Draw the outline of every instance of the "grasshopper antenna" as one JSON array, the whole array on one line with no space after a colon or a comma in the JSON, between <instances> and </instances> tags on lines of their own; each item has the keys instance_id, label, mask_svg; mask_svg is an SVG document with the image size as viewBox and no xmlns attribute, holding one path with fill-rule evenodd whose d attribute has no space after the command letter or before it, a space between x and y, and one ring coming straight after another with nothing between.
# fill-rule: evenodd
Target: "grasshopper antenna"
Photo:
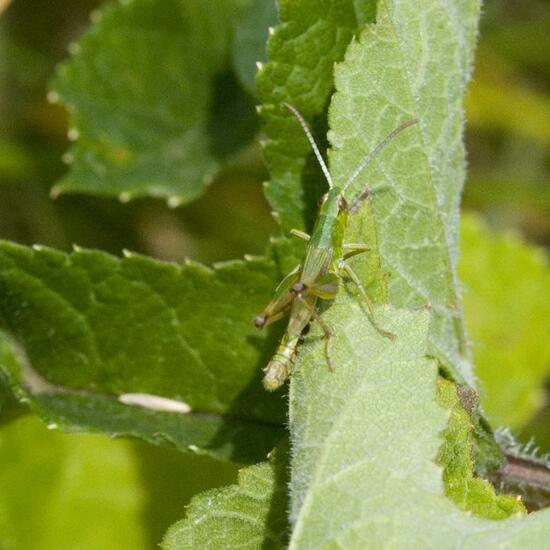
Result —
<instances>
[{"instance_id":1,"label":"grasshopper antenna","mask_svg":"<svg viewBox=\"0 0 550 550\"><path fill-rule=\"evenodd\" d=\"M350 177L344 187L342 192L345 192L357 178L364 169L372 160L376 158L381 151L400 133L407 128L419 122L419 119L412 119L403 123L389 134L385 137L383 141L379 143L373 151L365 157ZM362 202L368 195L368 191L365 191L354 204L352 208L356 206L358 202Z\"/></svg>"},{"instance_id":2,"label":"grasshopper antenna","mask_svg":"<svg viewBox=\"0 0 550 550\"><path fill-rule=\"evenodd\" d=\"M285 102L281 104L290 111L299 122L308 140L319 163L321 168L330 188L334 188L334 185L328 169L325 163L317 145L309 128L305 120L299 112L298 110L288 103Z\"/></svg>"}]
</instances>

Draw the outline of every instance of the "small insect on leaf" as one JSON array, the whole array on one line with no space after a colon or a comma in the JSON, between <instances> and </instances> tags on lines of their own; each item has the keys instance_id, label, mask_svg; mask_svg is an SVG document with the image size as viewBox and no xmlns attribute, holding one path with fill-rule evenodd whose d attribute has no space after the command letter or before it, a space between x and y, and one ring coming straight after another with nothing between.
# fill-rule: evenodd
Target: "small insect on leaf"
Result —
<instances>
[{"instance_id":1,"label":"small insect on leaf","mask_svg":"<svg viewBox=\"0 0 550 550\"><path fill-rule=\"evenodd\" d=\"M269 392L278 389L290 375L304 333L312 320L316 321L322 329L325 341L325 352L328 366L332 370L329 349L329 344L333 331L322 319L316 308L318 299L329 300L336 298L341 280L350 279L357 287L367 307L371 321L378 332L385 337L394 338L393 334L380 327L374 317L371 303L362 282L346 260L370 249L365 243L344 243L347 216L357 211L362 203L369 198L369 191L366 187L352 203L350 208L343 195L369 163L402 131L419 122L415 119L405 121L393 131L369 154L359 164L346 183L341 188L335 185L325 162L306 122L297 109L288 103L283 103L301 125L321 168L330 189L319 201L319 212L311 236L299 230L292 230L291 234L307 242L303 261L281 281L277 288L273 299L254 321L255 326L259 329L288 315L288 325L276 352L265 368L264 386Z\"/></svg>"},{"instance_id":2,"label":"small insect on leaf","mask_svg":"<svg viewBox=\"0 0 550 550\"><path fill-rule=\"evenodd\" d=\"M159 411L180 413L181 414L186 414L192 411L191 407L187 403L149 394L139 393L127 393L119 395L118 400L125 405L138 406L148 409Z\"/></svg>"}]
</instances>

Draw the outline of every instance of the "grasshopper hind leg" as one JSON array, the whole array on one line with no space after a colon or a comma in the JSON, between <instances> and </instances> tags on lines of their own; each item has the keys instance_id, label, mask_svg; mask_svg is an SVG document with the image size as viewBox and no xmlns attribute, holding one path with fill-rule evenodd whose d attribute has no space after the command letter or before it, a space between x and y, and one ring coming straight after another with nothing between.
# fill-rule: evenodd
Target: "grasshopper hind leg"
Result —
<instances>
[{"instance_id":1,"label":"grasshopper hind leg","mask_svg":"<svg viewBox=\"0 0 550 550\"><path fill-rule=\"evenodd\" d=\"M298 297L298 298L310 312L313 319L318 323L322 330L324 334L325 344L325 354L327 362L328 367L331 372L334 372L334 368L330 356L330 343L331 339L334 334L333 329L326 323L323 320L319 314L314 307L309 304L303 297ZM322 287L324 292L326 293L328 288L328 284L327 287Z\"/></svg>"},{"instance_id":2,"label":"grasshopper hind leg","mask_svg":"<svg viewBox=\"0 0 550 550\"><path fill-rule=\"evenodd\" d=\"M352 281L357 287L361 295L369 313L370 321L379 334L384 337L394 340L396 335L383 329L377 322L372 304L360 279L350 266L344 262L342 262L342 268L345 274L347 274Z\"/></svg>"}]
</instances>

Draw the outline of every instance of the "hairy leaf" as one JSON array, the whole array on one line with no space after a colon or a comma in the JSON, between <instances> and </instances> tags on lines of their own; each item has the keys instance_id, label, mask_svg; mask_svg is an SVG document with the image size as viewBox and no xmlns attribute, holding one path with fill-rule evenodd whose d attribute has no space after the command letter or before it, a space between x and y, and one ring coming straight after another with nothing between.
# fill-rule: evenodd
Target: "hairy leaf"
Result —
<instances>
[{"instance_id":1,"label":"hairy leaf","mask_svg":"<svg viewBox=\"0 0 550 550\"><path fill-rule=\"evenodd\" d=\"M186 518L173 526L168 532L162 546L166 550L180 550L185 548L250 550L257 549L282 549L286 547L287 525L286 506L287 502L286 485L287 449L280 446L272 453L269 463L263 463L242 469L239 474L239 484L225 488L206 492L195 497L189 505Z\"/></svg>"},{"instance_id":2,"label":"hairy leaf","mask_svg":"<svg viewBox=\"0 0 550 550\"><path fill-rule=\"evenodd\" d=\"M59 69L50 99L61 98L70 110L72 127L68 136L77 140L66 157L72 162L70 172L55 187L53 192L79 192L118 196L124 201L143 195L168 198L171 207L189 201L199 196L217 172L221 160L251 138L255 129L253 110L231 78L222 76L228 69L231 29L240 4L237 0L185 1L132 0L124 3L110 3L93 14L93 26L73 48L74 56ZM223 95L223 105L218 105L216 94ZM223 117L220 109L230 109Z\"/></svg>"},{"instance_id":3,"label":"hairy leaf","mask_svg":"<svg viewBox=\"0 0 550 550\"><path fill-rule=\"evenodd\" d=\"M425 548L487 548L491 547L524 548L527 544L536 545L550 535L550 513L546 510L521 518L518 514L501 521L484 519L462 512L444 493L441 468L434 463L442 442L441 433L447 421L447 412L437 404L437 366L434 361L426 358L429 312L398 311L380 307L376 312L383 325L398 335L394 341L381 337L356 303L343 299L324 316L336 331L331 346L336 371L331 373L321 367L324 345L312 336L294 375L291 388L291 426L294 450L291 486L293 529L290 549L335 547L354 549L374 547Z\"/></svg>"},{"instance_id":4,"label":"hairy leaf","mask_svg":"<svg viewBox=\"0 0 550 550\"><path fill-rule=\"evenodd\" d=\"M262 459L281 435L285 403L277 396L266 396L260 383L261 369L271 352L277 333L259 334L252 325L253 316L269 301L277 276L273 264L264 259L230 262L211 269L191 263L182 267L132 255L121 260L100 252L78 251L68 255L42 248L31 249L5 243L0 245L0 325L10 334L16 348L20 363L8 362L1 365L18 397L28 401L48 421L68 430L104 431L116 435L133 435L154 442L171 442L180 448L204 451L243 462ZM125 394L146 394L163 397L189 406L191 411L167 412L159 411L155 400L138 398L139 407L122 403Z\"/></svg>"},{"instance_id":5,"label":"hairy leaf","mask_svg":"<svg viewBox=\"0 0 550 550\"><path fill-rule=\"evenodd\" d=\"M362 465L375 469L385 468L388 463L384 453L392 456L409 436L404 428L396 429L397 419L412 414L409 409L381 408L382 399L396 398L400 393L416 395L418 402L424 400L416 415L424 414L431 409L438 410L437 405L430 402L429 395L418 394L415 384L409 388L401 387L401 371L409 369L417 376L435 380L436 365L424 358L424 342L429 320L428 312L393 312L387 306L376 310L378 322L387 330L396 335L396 341L378 334L357 301L342 296L324 317L335 333L330 346L331 360L336 370L332 373L323 366L323 348L313 336L301 355L292 379L290 398L290 423L293 451L291 482L291 517L296 526L301 521L323 521L308 504L319 489L325 499L337 485L346 490L337 470L344 467L340 462L345 455L363 457L358 463L348 461L350 480L360 473ZM389 428L378 442L368 438L373 411L384 417L377 420L371 430ZM346 518L343 512L338 521L353 523L355 514ZM414 461L408 451L399 455L403 461ZM375 461L374 445L381 451ZM376 376L384 377L384 389ZM391 468L399 472L399 465L394 463ZM354 488L354 494L362 494Z\"/></svg>"},{"instance_id":6,"label":"hairy leaf","mask_svg":"<svg viewBox=\"0 0 550 550\"><path fill-rule=\"evenodd\" d=\"M315 218L317 198L326 188L326 183L313 156L309 145L301 129L288 111L280 106L285 101L295 106L313 124L316 135L321 136L326 130L325 109L334 88L334 62L342 58L354 32L365 22L373 20L375 1L371 0L353 2L349 0L278 0L280 24L275 29L268 43L268 62L258 74L256 82L259 96L263 104L261 110L267 136L270 140L265 147L265 155L271 178L266 187L266 194L276 217L285 231L295 228L302 229L311 229Z\"/></svg>"},{"instance_id":7,"label":"hairy leaf","mask_svg":"<svg viewBox=\"0 0 550 550\"><path fill-rule=\"evenodd\" d=\"M524 425L544 402L543 386L550 370L550 302L546 299L550 294L550 272L546 255L542 251L524 243L516 236L511 234L499 235L490 232L478 218L469 216L462 219L462 252L459 273L464 285L464 298L467 325L472 338L476 372L480 382L481 401L490 419L497 425L519 428Z\"/></svg>"},{"instance_id":8,"label":"hairy leaf","mask_svg":"<svg viewBox=\"0 0 550 550\"><path fill-rule=\"evenodd\" d=\"M417 3L402 1L381 1L378 6L377 23L367 27L347 51L345 61L336 67L336 92L330 110L331 167L334 180L343 185L370 151L401 123L418 118L420 122L395 138L361 174L349 191L348 198L356 197L367 187L372 191L373 217L377 230L382 269L389 273L389 301L397 306L416 307L428 304L433 308L433 319L430 333L431 353L461 378L473 383L455 276L458 199L464 174L463 157L461 104L472 40L460 36L474 34L467 25L474 26L478 6L473 2L460 4L460 9L448 10L438 1L425 2L419 10Z\"/></svg>"}]
</instances>

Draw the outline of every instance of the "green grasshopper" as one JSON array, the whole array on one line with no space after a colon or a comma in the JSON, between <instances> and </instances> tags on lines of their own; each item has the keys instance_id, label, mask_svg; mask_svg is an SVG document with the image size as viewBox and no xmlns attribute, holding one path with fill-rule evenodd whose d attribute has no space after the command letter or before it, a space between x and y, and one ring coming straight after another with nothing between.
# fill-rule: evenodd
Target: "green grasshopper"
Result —
<instances>
[{"instance_id":1,"label":"green grasshopper","mask_svg":"<svg viewBox=\"0 0 550 550\"><path fill-rule=\"evenodd\" d=\"M264 387L269 391L274 391L283 384L291 372L298 347L311 320L316 320L324 333L325 343L325 352L329 369L333 371L329 351L329 344L333 331L323 320L316 309L317 299L330 300L335 298L342 278L348 277L357 287L367 307L371 321L379 333L392 339L394 335L382 329L375 320L372 305L361 281L346 260L370 249L364 244L344 244L347 216L356 212L364 201L370 197L368 187L349 206L343 195L363 170L394 137L407 128L417 123L417 119L406 121L389 134L373 151L362 160L343 187L335 185L307 124L299 112L291 105L284 103L284 107L290 110L302 127L329 185L329 191L321 197L319 213L311 236L299 230L292 230L291 234L306 241L307 245L303 262L287 275L276 288L274 298L253 322L259 330L289 313L288 327L273 357L265 368Z\"/></svg>"}]
</instances>

